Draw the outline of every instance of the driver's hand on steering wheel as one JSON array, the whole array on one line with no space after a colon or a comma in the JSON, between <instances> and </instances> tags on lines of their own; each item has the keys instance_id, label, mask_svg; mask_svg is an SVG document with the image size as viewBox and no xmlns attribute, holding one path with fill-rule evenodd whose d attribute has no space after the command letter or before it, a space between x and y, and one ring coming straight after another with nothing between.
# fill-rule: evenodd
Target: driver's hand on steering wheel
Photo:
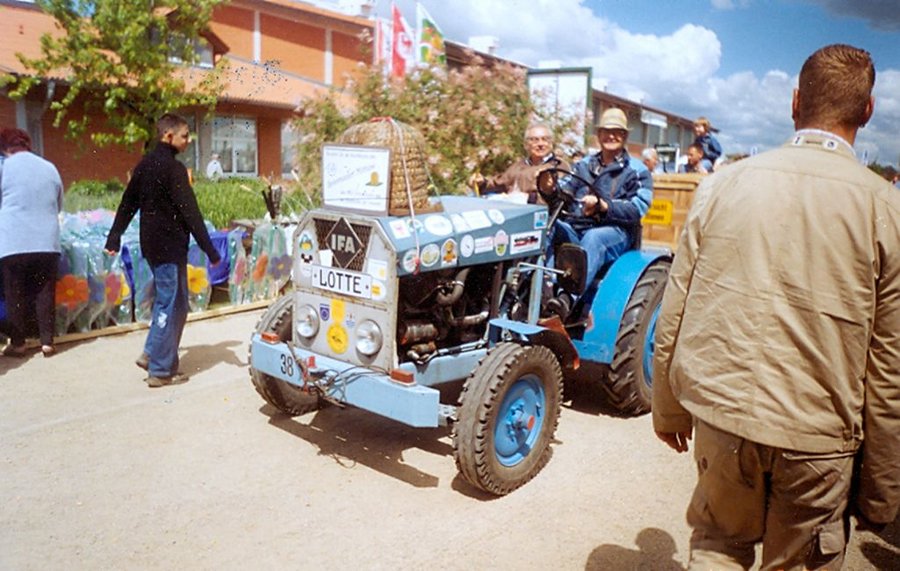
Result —
<instances>
[{"instance_id":1,"label":"driver's hand on steering wheel","mask_svg":"<svg viewBox=\"0 0 900 571\"><path fill-rule=\"evenodd\" d=\"M608 209L608 204L602 199L595 195L589 194L583 198L583 213L587 216L593 216L598 209L600 213L605 213Z\"/></svg>"}]
</instances>

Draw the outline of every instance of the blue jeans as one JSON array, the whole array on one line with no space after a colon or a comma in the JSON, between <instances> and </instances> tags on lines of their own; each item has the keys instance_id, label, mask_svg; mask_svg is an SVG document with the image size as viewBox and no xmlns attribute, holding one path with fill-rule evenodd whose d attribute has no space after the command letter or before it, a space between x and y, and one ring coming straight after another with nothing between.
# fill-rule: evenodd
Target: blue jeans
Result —
<instances>
[{"instance_id":1,"label":"blue jeans","mask_svg":"<svg viewBox=\"0 0 900 571\"><path fill-rule=\"evenodd\" d=\"M632 240L628 232L623 228L616 226L599 226L576 231L568 222L557 220L554 226L550 240L551 248L551 256L557 246L564 243L578 244L585 250L587 257L586 279L589 287L602 267L616 259L631 247Z\"/></svg>"},{"instance_id":2,"label":"blue jeans","mask_svg":"<svg viewBox=\"0 0 900 571\"><path fill-rule=\"evenodd\" d=\"M178 350L188 311L187 269L185 264L166 263L151 267L154 279L155 295L149 332L143 350L149 357L149 375L156 377L169 377L178 372Z\"/></svg>"}]
</instances>

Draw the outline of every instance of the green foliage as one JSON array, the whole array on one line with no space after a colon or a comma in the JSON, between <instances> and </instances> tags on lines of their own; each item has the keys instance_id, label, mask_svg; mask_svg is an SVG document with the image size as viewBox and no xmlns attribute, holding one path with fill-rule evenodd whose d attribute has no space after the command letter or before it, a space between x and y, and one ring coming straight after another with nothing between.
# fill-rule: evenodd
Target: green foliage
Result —
<instances>
[{"instance_id":1,"label":"green foliage","mask_svg":"<svg viewBox=\"0 0 900 571\"><path fill-rule=\"evenodd\" d=\"M37 0L37 4L55 19L62 33L57 37L47 34L41 37L41 58L33 59L17 54L20 61L34 75L17 79L9 93L12 98L21 98L43 78L64 75L66 83L62 98L52 101L50 108L55 112L54 127L65 125L67 137L78 140L90 127L92 142L99 145L144 143L145 147L155 139L154 122L163 113L193 106L212 108L221 89L223 61L213 70L203 71L186 67L197 62L198 55L194 47L201 31L206 28L214 7L224 0L146 0L142 2L122 2L118 0ZM89 118L92 112L107 118L104 124L92 124ZM185 63L170 62L170 56Z\"/></svg>"},{"instance_id":2,"label":"green foliage","mask_svg":"<svg viewBox=\"0 0 900 571\"><path fill-rule=\"evenodd\" d=\"M334 142L347 127L381 116L389 116L414 127L422 133L427 143L427 158L434 186L439 194L457 194L462 192L469 177L476 172L488 175L500 173L523 154L524 130L533 119L547 122L557 135L570 130L577 118L558 113L553 116L541 116L529 96L524 70L505 63L489 65L473 54L468 66L448 72L440 68L421 68L401 79L385 79L379 67L365 66L349 84L345 92L335 91L301 103L301 116L296 123L298 130L306 135L297 149L303 189L318 189L321 185L321 145L326 142ZM356 104L352 109L347 102L351 100Z\"/></svg>"},{"instance_id":3,"label":"green foliage","mask_svg":"<svg viewBox=\"0 0 900 571\"><path fill-rule=\"evenodd\" d=\"M203 180L196 181L193 188L203 217L208 220L217 228L228 228L232 221L242 219L262 219L267 212L262 193L267 187L267 183L261 179L238 179L232 178L215 181ZM125 187L117 180L108 181L82 180L72 184L65 194L64 207L67 212L88 211L98 209L117 210ZM305 194L294 187L284 187L281 212L284 216L299 215L311 206L310 200Z\"/></svg>"}]
</instances>

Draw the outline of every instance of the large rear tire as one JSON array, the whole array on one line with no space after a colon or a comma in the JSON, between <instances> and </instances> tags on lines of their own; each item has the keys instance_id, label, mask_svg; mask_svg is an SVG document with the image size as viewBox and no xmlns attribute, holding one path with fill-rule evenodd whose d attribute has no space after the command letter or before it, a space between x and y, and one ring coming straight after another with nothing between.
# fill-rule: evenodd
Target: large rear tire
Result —
<instances>
[{"instance_id":1,"label":"large rear tire","mask_svg":"<svg viewBox=\"0 0 900 571\"><path fill-rule=\"evenodd\" d=\"M250 374L254 387L264 400L282 412L291 416L296 416L317 410L321 406L318 394L306 392L296 386L261 372L252 367L252 343L250 349ZM277 334L280 341L290 343L292 338L293 321L292 317L293 299L291 295L286 295L276 300L261 317L256 327L257 333L272 332Z\"/></svg>"},{"instance_id":2,"label":"large rear tire","mask_svg":"<svg viewBox=\"0 0 900 571\"><path fill-rule=\"evenodd\" d=\"M496 495L506 495L529 481L547 464L552 452L550 446L559 420L563 373L552 350L542 346L524 346L513 343L501 343L493 348L466 380L459 401L458 418L453 427L452 435L456 464L463 477L477 488Z\"/></svg>"},{"instance_id":3,"label":"large rear tire","mask_svg":"<svg viewBox=\"0 0 900 571\"><path fill-rule=\"evenodd\" d=\"M640 278L626 306L616 339L616 347L605 388L611 403L618 411L627 416L637 416L651 411L652 382L652 361L655 348L654 341L656 323L671 262L664 259L652 263Z\"/></svg>"}]
</instances>

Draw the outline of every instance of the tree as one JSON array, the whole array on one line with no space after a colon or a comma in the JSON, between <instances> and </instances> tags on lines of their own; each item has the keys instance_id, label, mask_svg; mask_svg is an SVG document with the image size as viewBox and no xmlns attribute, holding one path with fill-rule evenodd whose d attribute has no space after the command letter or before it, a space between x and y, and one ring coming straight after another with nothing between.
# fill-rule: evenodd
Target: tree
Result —
<instances>
[{"instance_id":1,"label":"tree","mask_svg":"<svg viewBox=\"0 0 900 571\"><path fill-rule=\"evenodd\" d=\"M52 102L50 108L55 112L54 127L65 125L67 138L78 139L90 128L90 138L97 145L144 143L146 148L155 138L154 121L163 113L193 106L212 108L220 91L224 61L220 61L212 70L201 70L187 67L199 61L198 47L214 8L224 0L144 0L140 2L124 2L120 0L38 0L37 4L55 19L61 34L45 34L41 39L41 58L32 59L16 54L31 75L14 79L10 97L21 98L44 77L65 76L65 87L62 98ZM92 113L105 116L105 124L90 121Z\"/></svg>"},{"instance_id":2,"label":"tree","mask_svg":"<svg viewBox=\"0 0 900 571\"><path fill-rule=\"evenodd\" d=\"M321 145L333 141L349 126L380 116L390 116L419 130L426 140L429 166L435 191L441 194L456 194L461 192L472 173L479 172L487 175L500 173L523 154L523 138L526 127L533 120L547 121L560 140L560 135L571 130L576 118L557 115L549 117L541 116L530 97L524 69L502 62L491 65L471 54L469 64L461 69L448 71L440 67L421 67L401 79L386 78L377 66L364 67L349 83L345 93L335 90L300 103L300 116L295 125L299 132L305 134L297 150L303 188L318 189L321 184ZM354 102L352 106L345 104L348 99Z\"/></svg>"}]
</instances>

